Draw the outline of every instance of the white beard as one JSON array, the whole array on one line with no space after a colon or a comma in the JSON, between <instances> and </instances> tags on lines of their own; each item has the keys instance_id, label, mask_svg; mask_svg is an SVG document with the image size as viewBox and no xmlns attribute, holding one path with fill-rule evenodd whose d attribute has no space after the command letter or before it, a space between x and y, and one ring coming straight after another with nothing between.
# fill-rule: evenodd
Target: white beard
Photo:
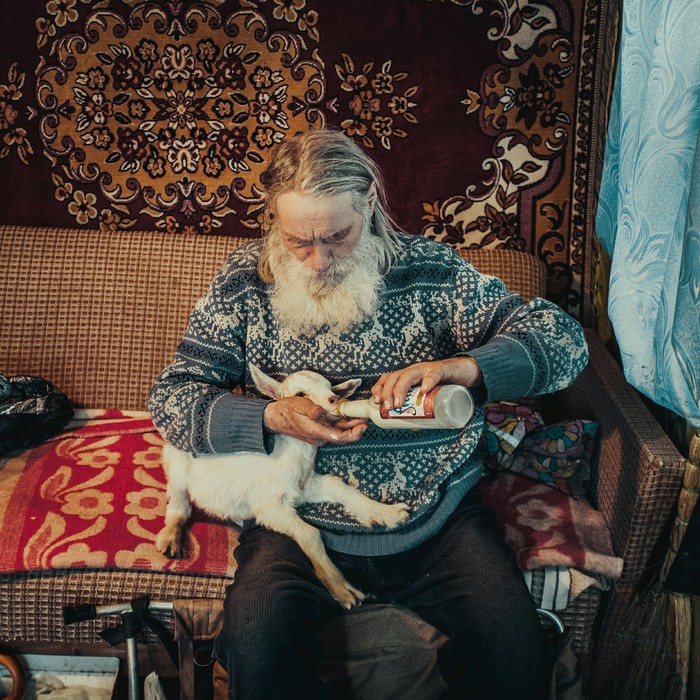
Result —
<instances>
[{"instance_id":1,"label":"white beard","mask_svg":"<svg viewBox=\"0 0 700 700\"><path fill-rule=\"evenodd\" d=\"M383 277L379 268L382 246L381 241L365 231L347 258L333 263L328 270L320 274L308 268L289 251L277 231L272 231L268 240L270 269L274 278L271 300L273 310L280 324L288 331L296 335L307 335L315 332L327 324L334 333L340 333L375 313Z\"/></svg>"}]
</instances>

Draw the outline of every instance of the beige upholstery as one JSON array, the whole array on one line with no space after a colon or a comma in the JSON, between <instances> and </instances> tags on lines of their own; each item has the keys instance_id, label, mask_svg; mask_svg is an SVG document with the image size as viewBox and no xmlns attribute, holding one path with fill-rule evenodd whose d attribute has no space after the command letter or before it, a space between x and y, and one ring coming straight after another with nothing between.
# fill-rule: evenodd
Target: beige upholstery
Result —
<instances>
[{"instance_id":1,"label":"beige upholstery","mask_svg":"<svg viewBox=\"0 0 700 700\"><path fill-rule=\"evenodd\" d=\"M127 231L103 233L82 230L9 227L0 227L2 246L2 277L0 281L0 306L3 314L0 335L0 366L7 375L30 374L48 378L79 407L145 410L146 397L156 375L169 361L183 333L192 308L233 249L245 240L229 237ZM508 250L477 250L464 253L482 271L493 274L505 269L504 280L529 298L544 292L544 266L533 258Z\"/></svg>"},{"instance_id":2,"label":"beige upholstery","mask_svg":"<svg viewBox=\"0 0 700 700\"><path fill-rule=\"evenodd\" d=\"M102 233L82 230L4 227L0 231L3 255L0 301L4 315L0 337L0 360L6 375L25 373L48 378L79 407L145 409L145 399L156 374L168 363L186 325L192 307L229 253L242 240L217 236L192 236L155 233L121 232Z\"/></svg>"}]
</instances>

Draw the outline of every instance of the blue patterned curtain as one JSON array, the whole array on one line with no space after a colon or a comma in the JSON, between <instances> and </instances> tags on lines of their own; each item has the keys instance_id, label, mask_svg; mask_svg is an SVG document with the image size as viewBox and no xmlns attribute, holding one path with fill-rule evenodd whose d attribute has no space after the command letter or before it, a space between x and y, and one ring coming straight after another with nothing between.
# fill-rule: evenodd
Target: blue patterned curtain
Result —
<instances>
[{"instance_id":1,"label":"blue patterned curtain","mask_svg":"<svg viewBox=\"0 0 700 700\"><path fill-rule=\"evenodd\" d=\"M620 348L626 379L650 398L687 419L696 428L700 428L700 40L700 0L624 0L620 52L612 106L597 220L598 236L612 260L608 310Z\"/></svg>"}]
</instances>

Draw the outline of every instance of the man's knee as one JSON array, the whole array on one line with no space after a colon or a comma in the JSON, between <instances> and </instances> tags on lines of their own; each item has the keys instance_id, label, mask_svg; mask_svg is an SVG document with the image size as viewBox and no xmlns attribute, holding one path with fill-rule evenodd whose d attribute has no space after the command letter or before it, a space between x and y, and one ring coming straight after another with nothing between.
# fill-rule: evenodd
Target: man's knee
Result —
<instances>
[{"instance_id":1,"label":"man's knee","mask_svg":"<svg viewBox=\"0 0 700 700\"><path fill-rule=\"evenodd\" d=\"M531 601L526 605L507 603L499 604L498 600L493 603L487 600L475 610L470 604L467 609L455 609L452 617L454 624L449 643L442 648L438 655L441 672L451 688L450 698L468 696L502 700L528 700L541 697L541 691L548 658L547 639ZM503 672L504 659L508 660L508 674Z\"/></svg>"},{"instance_id":2,"label":"man's knee","mask_svg":"<svg viewBox=\"0 0 700 700\"><path fill-rule=\"evenodd\" d=\"M224 625L215 642L215 656L229 674L230 697L279 697L292 698L325 697L326 692L318 672L323 656L321 643L315 631L329 616L341 611L337 605L327 605L319 598L318 589L305 583L264 585L262 580L258 586L229 588L224 607Z\"/></svg>"},{"instance_id":3,"label":"man's knee","mask_svg":"<svg viewBox=\"0 0 700 700\"><path fill-rule=\"evenodd\" d=\"M224 623L216 642L216 650L223 664L233 655L240 657L259 653L272 654L274 645L283 645L287 642L285 638L290 628L290 621L299 613L295 611L295 601L281 592L276 586L262 589L247 589L243 587L232 587L227 593L224 608Z\"/></svg>"},{"instance_id":4,"label":"man's knee","mask_svg":"<svg viewBox=\"0 0 700 700\"><path fill-rule=\"evenodd\" d=\"M290 645L301 644L330 616L340 610L313 572L311 564L293 541L282 535L268 531L254 530L251 537L245 537L236 553L239 565L233 584L228 588L224 604L224 623L215 645L217 657L226 668L232 668L235 660L238 665L248 659L263 658L272 660L277 654L289 655Z\"/></svg>"}]
</instances>

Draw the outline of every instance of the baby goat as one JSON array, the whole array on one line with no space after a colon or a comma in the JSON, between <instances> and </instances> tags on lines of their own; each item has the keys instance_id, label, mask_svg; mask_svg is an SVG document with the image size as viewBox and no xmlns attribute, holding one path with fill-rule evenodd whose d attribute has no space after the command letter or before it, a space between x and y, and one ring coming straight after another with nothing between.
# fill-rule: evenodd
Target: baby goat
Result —
<instances>
[{"instance_id":1,"label":"baby goat","mask_svg":"<svg viewBox=\"0 0 700 700\"><path fill-rule=\"evenodd\" d=\"M283 434L276 434L272 454L245 452L194 457L168 444L163 447L163 461L168 479L168 502L164 527L157 536L156 545L159 551L174 558L181 555L181 531L191 513L191 501L215 517L236 521L254 518L259 524L293 538L310 560L318 577L342 606L348 608L363 599L363 594L348 583L327 555L318 530L300 518L294 507L303 503L338 502L363 525L381 524L393 528L407 519L408 511L406 503L384 504L368 498L336 476L314 473L315 446ZM251 364L251 374L260 392L274 399L292 396L306 396L330 413L339 398L350 396L360 384L360 380L350 380L332 387L326 379L315 372L301 371L290 375L279 383Z\"/></svg>"}]
</instances>

